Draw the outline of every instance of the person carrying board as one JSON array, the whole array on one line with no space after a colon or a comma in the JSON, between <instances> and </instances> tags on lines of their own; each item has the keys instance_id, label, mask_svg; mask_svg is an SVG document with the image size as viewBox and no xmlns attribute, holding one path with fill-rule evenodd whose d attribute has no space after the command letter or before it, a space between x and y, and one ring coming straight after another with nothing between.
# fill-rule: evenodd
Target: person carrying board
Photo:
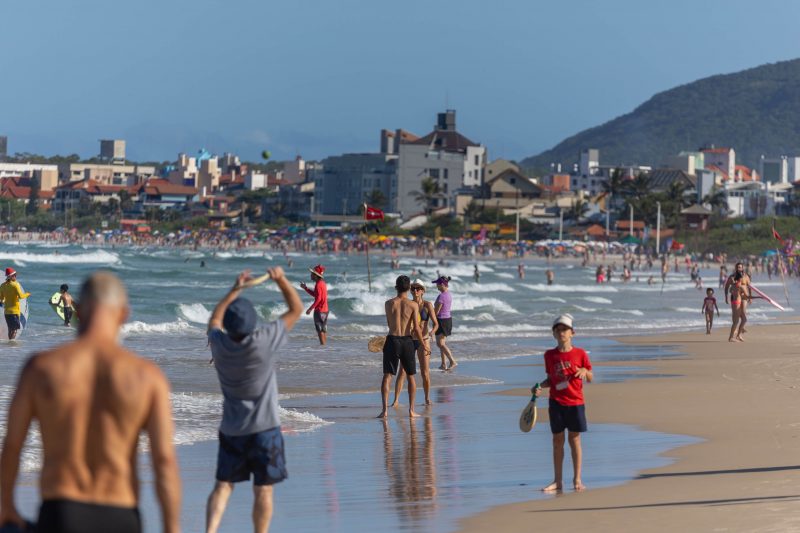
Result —
<instances>
[{"instance_id":1,"label":"person carrying board","mask_svg":"<svg viewBox=\"0 0 800 533\"><path fill-rule=\"evenodd\" d=\"M5 269L6 278L5 282L0 285L0 305L4 306L4 316L7 326L9 340L13 340L16 336L18 331L22 328L20 317L21 313L20 300L30 297L30 293L23 292L21 285L17 281L17 272L12 268L9 267Z\"/></svg>"},{"instance_id":2,"label":"person carrying board","mask_svg":"<svg viewBox=\"0 0 800 533\"><path fill-rule=\"evenodd\" d=\"M544 356L547 378L531 390L536 396L540 396L542 388L550 388L550 394L548 411L553 441L554 481L541 489L545 492L561 492L563 488L563 469L565 430L569 430L568 437L573 465L573 487L577 492L585 489L581 479L582 453L580 434L587 430L583 392L583 381L591 382L593 379L592 366L586 351L571 344L574 333L572 316L567 313L558 317L553 323L552 330L558 346L545 352Z\"/></svg>"}]
</instances>

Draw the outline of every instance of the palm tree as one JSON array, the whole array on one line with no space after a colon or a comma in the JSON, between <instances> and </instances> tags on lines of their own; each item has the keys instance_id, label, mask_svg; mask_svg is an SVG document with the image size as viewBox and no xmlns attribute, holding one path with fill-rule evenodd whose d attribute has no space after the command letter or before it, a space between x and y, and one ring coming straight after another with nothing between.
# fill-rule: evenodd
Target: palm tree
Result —
<instances>
[{"instance_id":1,"label":"palm tree","mask_svg":"<svg viewBox=\"0 0 800 533\"><path fill-rule=\"evenodd\" d=\"M386 203L386 197L383 192L379 189L374 189L369 193L365 195L365 200L368 205L379 208L379 209L383 209Z\"/></svg>"},{"instance_id":2,"label":"palm tree","mask_svg":"<svg viewBox=\"0 0 800 533\"><path fill-rule=\"evenodd\" d=\"M638 200L640 200L651 192L651 186L650 179L645 173L641 172L632 180L625 182L624 187L625 191Z\"/></svg>"},{"instance_id":3,"label":"palm tree","mask_svg":"<svg viewBox=\"0 0 800 533\"><path fill-rule=\"evenodd\" d=\"M426 177L421 182L421 189L418 191L413 191L408 193L414 197L415 201L423 207L425 214L429 216L438 204L438 200L442 197L442 193L438 183L432 177Z\"/></svg>"},{"instance_id":4,"label":"palm tree","mask_svg":"<svg viewBox=\"0 0 800 533\"><path fill-rule=\"evenodd\" d=\"M590 208L588 204L585 200L579 198L574 201L567 212L565 214L565 218L573 220L577 222L586 215Z\"/></svg>"},{"instance_id":5,"label":"palm tree","mask_svg":"<svg viewBox=\"0 0 800 533\"><path fill-rule=\"evenodd\" d=\"M477 202L473 199L464 209L462 216L465 222L474 223L479 223L481 216L485 213L484 207Z\"/></svg>"},{"instance_id":6,"label":"palm tree","mask_svg":"<svg viewBox=\"0 0 800 533\"><path fill-rule=\"evenodd\" d=\"M713 186L707 195L703 198L702 203L707 205L713 212L718 213L723 216L727 215L728 209L727 196L724 190L718 187Z\"/></svg>"}]
</instances>

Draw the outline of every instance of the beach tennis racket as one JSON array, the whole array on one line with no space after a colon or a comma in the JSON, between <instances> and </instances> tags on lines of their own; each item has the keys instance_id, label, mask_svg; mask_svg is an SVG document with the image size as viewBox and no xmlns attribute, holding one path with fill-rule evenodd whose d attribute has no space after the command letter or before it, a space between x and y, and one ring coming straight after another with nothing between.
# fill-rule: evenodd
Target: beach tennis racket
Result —
<instances>
[{"instance_id":1,"label":"beach tennis racket","mask_svg":"<svg viewBox=\"0 0 800 533\"><path fill-rule=\"evenodd\" d=\"M536 396L536 392L542 388L537 382L534 387L534 392L529 402L522 412L519 419L519 427L521 431L527 433L533 428L537 420Z\"/></svg>"},{"instance_id":2,"label":"beach tennis racket","mask_svg":"<svg viewBox=\"0 0 800 533\"><path fill-rule=\"evenodd\" d=\"M271 275L267 272L266 274L250 280L244 283L241 288L249 288L254 287L261 284L270 279L271 279Z\"/></svg>"},{"instance_id":3,"label":"beach tennis racket","mask_svg":"<svg viewBox=\"0 0 800 533\"><path fill-rule=\"evenodd\" d=\"M368 344L368 349L370 352L377 353L382 351L385 344L386 338L385 336L376 336L369 339Z\"/></svg>"}]
</instances>

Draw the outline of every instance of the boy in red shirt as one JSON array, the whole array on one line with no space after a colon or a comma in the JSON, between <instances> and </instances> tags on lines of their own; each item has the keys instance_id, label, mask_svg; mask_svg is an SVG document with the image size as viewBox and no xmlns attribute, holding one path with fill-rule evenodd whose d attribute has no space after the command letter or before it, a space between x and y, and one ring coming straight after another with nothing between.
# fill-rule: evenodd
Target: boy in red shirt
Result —
<instances>
[{"instance_id":1,"label":"boy in red shirt","mask_svg":"<svg viewBox=\"0 0 800 533\"><path fill-rule=\"evenodd\" d=\"M549 408L548 410L553 441L554 481L541 489L546 492L560 492L563 488L562 478L564 453L565 429L569 431L568 436L574 470L573 487L578 492L585 488L581 479L582 455L580 433L587 431L583 393L583 379L590 383L593 378L591 363L588 356L584 350L572 346L573 328L573 316L564 313L555 320L552 327L553 334L558 344L557 348L546 351L544 355L547 378L538 385L550 388ZM533 387L537 397L541 394L541 388Z\"/></svg>"},{"instance_id":2,"label":"boy in red shirt","mask_svg":"<svg viewBox=\"0 0 800 533\"><path fill-rule=\"evenodd\" d=\"M324 280L325 267L320 264L311 269L309 269L311 273L311 279L316 283L313 291L307 287L304 282L299 285L310 295L314 297L314 301L306 312L307 315L314 311L314 323L318 336L320 344L325 346L327 335L327 323L329 310L328 305L327 286Z\"/></svg>"}]
</instances>

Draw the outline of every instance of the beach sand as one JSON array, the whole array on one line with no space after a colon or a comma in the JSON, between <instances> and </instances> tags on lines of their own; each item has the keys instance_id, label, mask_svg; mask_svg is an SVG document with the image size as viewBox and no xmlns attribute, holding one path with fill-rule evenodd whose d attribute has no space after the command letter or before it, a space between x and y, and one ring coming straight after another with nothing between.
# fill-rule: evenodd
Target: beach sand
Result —
<instances>
[{"instance_id":1,"label":"beach sand","mask_svg":"<svg viewBox=\"0 0 800 533\"><path fill-rule=\"evenodd\" d=\"M588 490L580 494L568 489L563 495L521 503L500 506L461 521L461 532L552 530L565 527L585 531L800 531L800 412L800 329L795 325L751 326L744 343L727 343L728 323L718 322L712 335L689 333L620 339L633 344L673 346L687 355L637 363L654 374L679 377L646 377L618 383L596 383L586 388L587 415L590 423L601 423L631 424L648 430L699 437L702 441L668 451L665 455L675 461L667 466L641 471L634 480L618 486ZM550 446L532 451L526 461L552 464ZM571 487L572 467L567 450L565 462L565 488ZM546 409L539 409L541 420L534 431L548 432ZM584 480L598 466L584 460ZM527 389L505 390L507 394L529 396ZM553 478L545 477L537 486L545 486Z\"/></svg>"}]
</instances>

